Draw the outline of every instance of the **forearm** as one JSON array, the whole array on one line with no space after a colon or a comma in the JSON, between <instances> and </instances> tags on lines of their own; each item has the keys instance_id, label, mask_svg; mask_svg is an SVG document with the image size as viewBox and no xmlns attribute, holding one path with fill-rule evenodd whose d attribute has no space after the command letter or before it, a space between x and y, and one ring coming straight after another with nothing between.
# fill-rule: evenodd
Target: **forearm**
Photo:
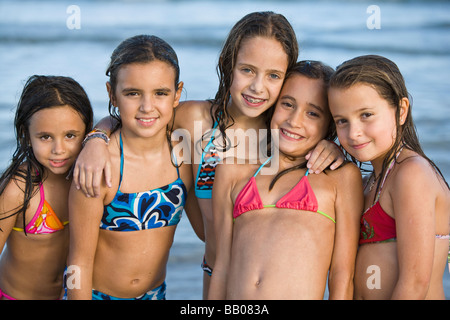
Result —
<instances>
[{"instance_id":1,"label":"forearm","mask_svg":"<svg viewBox=\"0 0 450 320\"><path fill-rule=\"evenodd\" d=\"M92 300L92 266L85 266L83 265L75 259L69 259L68 263L69 263L66 279L67 296L68 300ZM68 270L71 269L71 272Z\"/></svg>"},{"instance_id":2,"label":"forearm","mask_svg":"<svg viewBox=\"0 0 450 320\"><path fill-rule=\"evenodd\" d=\"M103 118L95 125L95 128L105 131L108 136L111 135L113 129L117 124L117 120L110 116L107 116Z\"/></svg>"},{"instance_id":3,"label":"forearm","mask_svg":"<svg viewBox=\"0 0 450 320\"><path fill-rule=\"evenodd\" d=\"M334 272L330 271L329 278L329 300L349 300L353 299L354 284L353 283L353 272L348 271Z\"/></svg>"}]
</instances>

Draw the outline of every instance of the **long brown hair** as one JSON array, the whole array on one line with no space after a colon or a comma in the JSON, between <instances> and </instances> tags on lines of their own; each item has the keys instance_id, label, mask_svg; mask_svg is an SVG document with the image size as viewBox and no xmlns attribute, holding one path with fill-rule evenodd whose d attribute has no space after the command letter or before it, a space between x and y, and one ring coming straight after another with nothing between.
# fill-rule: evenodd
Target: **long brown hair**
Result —
<instances>
[{"instance_id":1,"label":"long brown hair","mask_svg":"<svg viewBox=\"0 0 450 320\"><path fill-rule=\"evenodd\" d=\"M288 57L288 70L294 66L298 57L298 44L295 33L291 25L284 16L270 11L264 12L254 12L246 15L235 24L231 30L225 42L220 55L217 67L217 71L219 78L219 86L215 98L210 102L217 108L211 108L210 112L213 124L217 121L219 129L222 135L224 145L226 145L226 137L225 130L234 124L234 120L229 114L227 109L230 99L230 88L233 80L232 76L239 50L243 41L247 39L259 36L262 37L273 38L281 44ZM266 125L269 129L270 124L271 108L265 112Z\"/></svg>"},{"instance_id":2,"label":"long brown hair","mask_svg":"<svg viewBox=\"0 0 450 320\"><path fill-rule=\"evenodd\" d=\"M38 190L36 187L46 178L45 175L44 167L36 158L30 143L30 138L29 127L32 116L37 112L44 109L67 105L74 109L79 114L85 125L85 135L91 130L93 123L93 111L88 97L85 91L80 84L70 77L56 76L32 75L25 84L16 110L14 123L16 139L16 149L12 157L10 164L2 174L0 178L0 196L4 192L9 182L12 180L19 186L19 181L24 183L24 196L22 204L17 208L11 212L0 212L0 220L5 219L21 212L23 213L23 224L26 225L25 220L25 213L31 199ZM26 235L26 227L24 231Z\"/></svg>"},{"instance_id":3,"label":"long brown hair","mask_svg":"<svg viewBox=\"0 0 450 320\"><path fill-rule=\"evenodd\" d=\"M388 165L402 146L415 152L427 160L430 164L442 178L446 185L449 186L441 172L434 162L425 155L420 144L412 116L412 100L407 90L404 79L397 65L392 61L384 57L376 55L367 55L354 58L339 65L330 80L329 87L340 88L348 88L356 84L361 83L369 85L375 89L381 97L387 101L395 109L396 129L396 137L394 143L387 153L382 166L381 176L385 175ZM410 103L408 113L405 121L402 126L400 122L400 106L402 98L408 98ZM382 180L379 178L375 194L377 194ZM351 158L358 163L353 157ZM363 164L359 163L360 167Z\"/></svg>"}]
</instances>

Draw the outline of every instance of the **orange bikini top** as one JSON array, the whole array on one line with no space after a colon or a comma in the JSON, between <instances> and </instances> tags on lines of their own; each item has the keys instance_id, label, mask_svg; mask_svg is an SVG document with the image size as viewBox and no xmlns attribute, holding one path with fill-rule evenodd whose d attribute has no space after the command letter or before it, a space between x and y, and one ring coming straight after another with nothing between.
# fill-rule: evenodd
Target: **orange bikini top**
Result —
<instances>
[{"instance_id":1,"label":"orange bikini top","mask_svg":"<svg viewBox=\"0 0 450 320\"><path fill-rule=\"evenodd\" d=\"M68 224L70 221L61 222L51 207L45 199L44 190L42 183L41 182L39 186L40 196L40 202L37 210L31 221L26 225L25 229L27 233L36 234L46 234L53 233L60 230L64 229L64 226ZM13 230L18 231L23 231L23 228L14 227Z\"/></svg>"}]
</instances>

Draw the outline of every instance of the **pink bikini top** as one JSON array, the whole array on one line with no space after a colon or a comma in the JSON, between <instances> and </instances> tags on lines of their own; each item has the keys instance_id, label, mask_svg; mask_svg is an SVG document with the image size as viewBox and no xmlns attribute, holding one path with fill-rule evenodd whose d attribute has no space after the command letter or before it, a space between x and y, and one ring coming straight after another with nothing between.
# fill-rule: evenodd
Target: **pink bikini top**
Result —
<instances>
[{"instance_id":1,"label":"pink bikini top","mask_svg":"<svg viewBox=\"0 0 450 320\"><path fill-rule=\"evenodd\" d=\"M27 233L34 234L46 234L53 233L60 230L64 229L64 226L68 224L68 221L61 222L51 207L45 199L44 189L42 183L39 185L40 197L40 202L37 210L31 221L27 225L25 228ZM14 227L13 230L18 231L23 231L23 229L21 228Z\"/></svg>"},{"instance_id":2,"label":"pink bikini top","mask_svg":"<svg viewBox=\"0 0 450 320\"><path fill-rule=\"evenodd\" d=\"M326 217L335 223L334 219L328 215L318 210L318 202L308 180L308 176L309 170L307 170L305 174L295 186L286 194L273 205L263 205L256 183L255 177L259 172L268 162L272 158L269 158L263 163L239 193L235 201L233 212L233 217L235 219L247 211L256 210L270 207L283 208L307 211L316 212Z\"/></svg>"}]
</instances>

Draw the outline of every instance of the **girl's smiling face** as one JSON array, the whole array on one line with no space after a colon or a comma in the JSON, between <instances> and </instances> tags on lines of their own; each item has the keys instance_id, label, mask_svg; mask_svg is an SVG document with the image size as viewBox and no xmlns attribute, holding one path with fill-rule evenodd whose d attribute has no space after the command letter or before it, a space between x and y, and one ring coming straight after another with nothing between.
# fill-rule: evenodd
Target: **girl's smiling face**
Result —
<instances>
[{"instance_id":1,"label":"girl's smiling face","mask_svg":"<svg viewBox=\"0 0 450 320\"><path fill-rule=\"evenodd\" d=\"M362 83L358 83L347 88L330 88L328 92L330 109L333 115L339 140L343 147L353 156L361 162L369 161L382 163L384 157L393 144L396 138L396 109L388 103L388 101L380 96L378 92L370 85ZM408 104L405 108L404 100L400 109L400 120L402 125L406 117Z\"/></svg>"},{"instance_id":2,"label":"girl's smiling face","mask_svg":"<svg viewBox=\"0 0 450 320\"><path fill-rule=\"evenodd\" d=\"M68 172L75 161L81 149L83 139L85 134L86 126L82 118L72 107L65 105L46 108L36 112L30 119L29 129L30 139L30 143L37 161L45 167L47 171L57 174L64 174Z\"/></svg>"},{"instance_id":3,"label":"girl's smiling face","mask_svg":"<svg viewBox=\"0 0 450 320\"><path fill-rule=\"evenodd\" d=\"M256 117L260 115L275 103L283 84L288 64L288 57L280 43L273 38L261 37L258 36L244 40L241 44L233 71L233 79L230 89L232 113L234 117L242 115L249 117Z\"/></svg>"},{"instance_id":4,"label":"girl's smiling face","mask_svg":"<svg viewBox=\"0 0 450 320\"><path fill-rule=\"evenodd\" d=\"M287 79L280 94L271 122L271 128L279 131L279 150L284 154L295 157L303 156L325 137L331 120L331 116L329 112L325 86L323 80L319 79L312 79L300 74L294 74Z\"/></svg>"},{"instance_id":5,"label":"girl's smiling face","mask_svg":"<svg viewBox=\"0 0 450 320\"><path fill-rule=\"evenodd\" d=\"M121 67L118 73L116 87L113 94L109 81L107 87L110 97L112 103L119 108L122 125L122 130L133 133L138 136L149 137L161 132L165 134L166 130L166 126L172 118L173 114L173 109L178 105L182 89L181 81L177 89L175 86L175 71L168 63L157 60L146 63L135 63L127 64Z\"/></svg>"}]
</instances>

